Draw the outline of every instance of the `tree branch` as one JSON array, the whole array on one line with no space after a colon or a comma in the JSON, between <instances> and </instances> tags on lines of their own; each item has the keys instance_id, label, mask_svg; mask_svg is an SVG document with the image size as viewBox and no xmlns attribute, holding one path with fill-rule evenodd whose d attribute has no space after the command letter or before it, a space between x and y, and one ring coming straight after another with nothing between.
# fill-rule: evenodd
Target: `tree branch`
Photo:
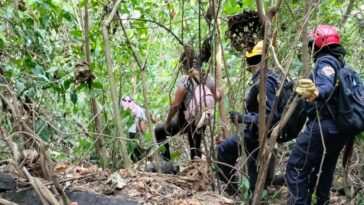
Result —
<instances>
[{"instance_id":1,"label":"tree branch","mask_svg":"<svg viewBox=\"0 0 364 205\"><path fill-rule=\"evenodd\" d=\"M93 116L93 120L95 128L96 137L96 150L99 160L99 164L104 168L106 168L106 158L107 154L105 149L104 146L104 139L102 135L102 122L98 104L96 97L91 97L91 108ZM91 63L90 51L89 32L89 17L88 6L89 2L90 1L86 0L84 14L84 28L83 26L84 41L85 57L87 65L88 67ZM92 88L90 86L90 92Z\"/></svg>"},{"instance_id":2,"label":"tree branch","mask_svg":"<svg viewBox=\"0 0 364 205\"><path fill-rule=\"evenodd\" d=\"M117 19L113 19L116 20L123 21L128 20L143 21L153 23L164 29L174 37L182 47L184 45L182 40L175 34L173 33L171 29L168 28L162 24L158 22L152 20L146 19L135 18L131 18L123 19L119 18Z\"/></svg>"},{"instance_id":3,"label":"tree branch","mask_svg":"<svg viewBox=\"0 0 364 205\"><path fill-rule=\"evenodd\" d=\"M147 117L148 125L148 129L150 133L153 145L157 144L156 143L154 135L154 131L152 128L152 122L150 113L149 109L148 98L148 90L146 85L145 72L144 73L145 63L144 66L138 52L136 52L130 41L123 24L121 20L120 24L125 37L127 42L128 47L130 48L133 56L136 61L138 66L141 73L142 80L143 92L144 105ZM158 156L157 154L153 154L155 155L153 156L156 161L158 161ZM157 170L160 171L159 169L159 165L157 162Z\"/></svg>"},{"instance_id":4,"label":"tree branch","mask_svg":"<svg viewBox=\"0 0 364 205\"><path fill-rule=\"evenodd\" d=\"M215 77L216 85L216 90L220 92L221 94L221 98L223 97L224 93L224 91L222 85L222 69L224 65L223 64L223 52L221 43L220 24L219 11L220 7L219 2L218 0L213 0L209 3L213 5L214 24L216 33L215 40L215 52L216 78ZM227 138L228 135L229 137L229 131L227 125L228 121L226 117L225 109L223 100L220 100L219 105L220 113L222 124L222 126L223 138Z\"/></svg>"},{"instance_id":5,"label":"tree branch","mask_svg":"<svg viewBox=\"0 0 364 205\"><path fill-rule=\"evenodd\" d=\"M344 25L348 19L352 10L353 9L355 0L350 0L350 1L346 10L345 14L343 15L342 22L341 26L345 26Z\"/></svg>"},{"instance_id":6,"label":"tree branch","mask_svg":"<svg viewBox=\"0 0 364 205\"><path fill-rule=\"evenodd\" d=\"M119 138L121 145L121 150L123 158L123 167L128 169L128 171L131 175L135 175L131 167L132 163L128 155L127 150L123 127L121 126L120 111L119 106L118 99L115 87L115 83L113 71L113 66L111 54L110 42L109 38L108 28L116 13L120 3L121 3L121 0L117 0L108 18L102 22L102 31L104 43L104 49L107 69L108 71L108 76L110 85L110 89L112 97L112 102L114 113L116 132Z\"/></svg>"}]
</instances>

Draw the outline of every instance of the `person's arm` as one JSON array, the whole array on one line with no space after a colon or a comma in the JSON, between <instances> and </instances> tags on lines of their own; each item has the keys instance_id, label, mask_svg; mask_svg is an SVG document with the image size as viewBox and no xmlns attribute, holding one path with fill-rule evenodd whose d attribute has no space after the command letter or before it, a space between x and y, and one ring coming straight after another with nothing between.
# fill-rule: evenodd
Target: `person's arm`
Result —
<instances>
[{"instance_id":1,"label":"person's arm","mask_svg":"<svg viewBox=\"0 0 364 205\"><path fill-rule=\"evenodd\" d=\"M317 65L315 79L315 84L318 91L318 95L316 99L317 100L321 100L323 101L327 99L332 93L334 89L335 81L335 70L331 65L324 63L326 64L321 64Z\"/></svg>"},{"instance_id":2,"label":"person's arm","mask_svg":"<svg viewBox=\"0 0 364 205\"><path fill-rule=\"evenodd\" d=\"M145 133L147 128L146 125L145 121L142 119L140 119L139 122L139 130L143 135Z\"/></svg>"},{"instance_id":3,"label":"person's arm","mask_svg":"<svg viewBox=\"0 0 364 205\"><path fill-rule=\"evenodd\" d=\"M174 98L170 107L168 113L165 123L165 128L168 128L171 121L174 115L175 115L184 99L187 92L187 90L183 87L177 87L177 89Z\"/></svg>"}]
</instances>

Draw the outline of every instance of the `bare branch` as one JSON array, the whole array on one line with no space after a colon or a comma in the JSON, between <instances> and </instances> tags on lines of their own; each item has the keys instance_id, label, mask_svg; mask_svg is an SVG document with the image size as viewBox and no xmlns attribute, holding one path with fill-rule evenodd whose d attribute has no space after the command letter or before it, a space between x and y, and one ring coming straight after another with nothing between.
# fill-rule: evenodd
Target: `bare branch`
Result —
<instances>
[{"instance_id":1,"label":"bare branch","mask_svg":"<svg viewBox=\"0 0 364 205\"><path fill-rule=\"evenodd\" d=\"M355 0L350 0L350 1L346 10L345 14L343 15L342 22L341 26L345 26L344 25L348 19L352 10L353 9Z\"/></svg>"}]
</instances>

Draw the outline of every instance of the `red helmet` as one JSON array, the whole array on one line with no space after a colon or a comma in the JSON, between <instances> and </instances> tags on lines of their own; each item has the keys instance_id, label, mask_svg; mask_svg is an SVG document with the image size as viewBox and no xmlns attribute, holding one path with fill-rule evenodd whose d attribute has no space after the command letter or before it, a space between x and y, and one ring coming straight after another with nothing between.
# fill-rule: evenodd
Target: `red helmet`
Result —
<instances>
[{"instance_id":1,"label":"red helmet","mask_svg":"<svg viewBox=\"0 0 364 205\"><path fill-rule=\"evenodd\" d=\"M320 25L313 31L315 32L310 32L308 36L309 40L309 43L313 43L319 48L321 48L328 45L335 44L340 44L340 38L339 34L333 26L327 25Z\"/></svg>"}]
</instances>

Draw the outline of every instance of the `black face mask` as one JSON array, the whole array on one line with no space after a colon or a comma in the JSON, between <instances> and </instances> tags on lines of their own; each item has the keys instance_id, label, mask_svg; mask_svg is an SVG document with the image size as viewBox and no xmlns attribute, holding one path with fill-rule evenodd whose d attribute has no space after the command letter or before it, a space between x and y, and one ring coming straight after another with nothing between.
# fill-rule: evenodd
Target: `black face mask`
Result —
<instances>
[{"instance_id":1,"label":"black face mask","mask_svg":"<svg viewBox=\"0 0 364 205\"><path fill-rule=\"evenodd\" d=\"M260 63L261 61L261 55L256 55L258 56L254 56L250 58L246 58L246 60L247 64L251 66L252 65L256 65Z\"/></svg>"}]
</instances>

